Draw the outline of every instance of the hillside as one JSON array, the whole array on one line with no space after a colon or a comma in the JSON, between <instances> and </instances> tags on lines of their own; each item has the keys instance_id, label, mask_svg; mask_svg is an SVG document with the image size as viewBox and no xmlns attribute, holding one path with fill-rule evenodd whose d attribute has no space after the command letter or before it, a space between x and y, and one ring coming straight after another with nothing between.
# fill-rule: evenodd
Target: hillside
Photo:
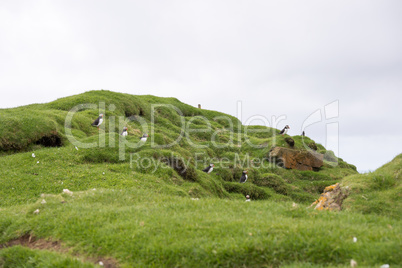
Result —
<instances>
[{"instance_id":1,"label":"hillside","mask_svg":"<svg viewBox=\"0 0 402 268\"><path fill-rule=\"evenodd\" d=\"M344 209L369 214L386 215L400 220L402 216L402 154L400 154L391 161L373 172L365 174L358 174L349 176L343 179L342 184L353 189L350 196L344 201Z\"/></svg>"},{"instance_id":2,"label":"hillside","mask_svg":"<svg viewBox=\"0 0 402 268\"><path fill-rule=\"evenodd\" d=\"M2 169L4 184L15 183L14 177L20 178L25 177L23 187L30 189L30 196L13 196L8 187L2 189L0 194L13 198L1 200L0 205L19 204L35 200L45 186L49 193L57 193L67 186L74 190L84 190L94 187L102 187L144 184L144 180L159 180L170 189L193 197L214 196L231 198L249 194L254 199L268 199L291 200L299 202L310 202L328 185L340 180L345 175L357 173L355 167L336 158L330 151L306 137L294 136L295 144L294 149L305 150L304 144L314 144L320 153L326 153L326 159L340 164L334 168L329 161L319 172L287 170L270 164L267 160L268 152L275 146L289 147L277 129L255 126L244 126L234 117L217 112L199 109L182 103L175 98L160 98L152 96L136 96L106 91L94 91L74 96L60 99L47 104L38 104L0 111L0 148L3 153L2 163L15 162L25 165L30 171L18 169ZM105 122L100 130L90 125L100 113L104 113ZM247 184L237 184L244 169L248 170L249 179ZM200 171L212 162L216 166L212 174L207 175ZM137 140L143 133L149 133L150 137L147 143L141 146ZM123 140L119 134L124 126L128 127L129 136ZM50 177L53 182L63 182L63 185L55 183L50 186L46 185ZM100 174L93 171L95 166L104 170ZM32 152L37 152L37 159L30 157ZM109 180L118 178L118 182L111 184ZM37 160L41 160L40 165L33 165ZM42 149L56 146L58 149ZM172 164L182 166L171 168ZM95 107L84 107L90 104ZM56 165L60 168L52 168Z\"/></svg>"},{"instance_id":3,"label":"hillside","mask_svg":"<svg viewBox=\"0 0 402 268\"><path fill-rule=\"evenodd\" d=\"M0 267L19 267L29 262L31 267L91 267L101 260L108 267L155 266L204 267L208 266L253 267L270 266L313 267L346 265L353 258L363 264L399 263L400 219L395 216L398 210L371 211L375 203L361 204L357 198L366 188L354 192L345 202L346 209L338 213L318 212L305 208L317 198L326 186L342 181L353 189L359 189L355 182L364 175L357 174L355 167L334 156L332 152L307 137L293 136L294 146L285 141L290 135L280 135L278 129L256 126L243 126L236 118L222 113L195 108L176 99L151 96L137 96L106 91L91 91L47 103L0 110L0 214ZM269 151L276 146L302 152L314 148L324 155L324 166L315 171L302 171L283 168L269 162ZM391 193L400 196L400 187L391 182L400 182L400 157L378 172L387 176L384 180L391 181L386 187L379 181L381 196ZM98 129L90 124L102 113L105 121ZM248 181L243 184L238 183L243 170L248 170ZM216 166L211 174L201 171L212 162ZM144 132L150 135L145 144L138 141ZM124 126L128 127L128 137L119 135ZM352 243L353 236L358 236L364 243ZM244 202L246 195L250 195L253 202ZM388 200L384 205L392 208ZM67 188L72 194L62 192Z\"/></svg>"}]
</instances>

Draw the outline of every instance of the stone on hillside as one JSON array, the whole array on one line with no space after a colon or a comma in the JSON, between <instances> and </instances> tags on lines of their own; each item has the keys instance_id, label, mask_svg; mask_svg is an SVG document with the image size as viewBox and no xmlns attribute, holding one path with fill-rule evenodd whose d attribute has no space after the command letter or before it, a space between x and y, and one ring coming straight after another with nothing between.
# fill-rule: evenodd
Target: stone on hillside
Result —
<instances>
[{"instance_id":1,"label":"stone on hillside","mask_svg":"<svg viewBox=\"0 0 402 268\"><path fill-rule=\"evenodd\" d=\"M63 193L71 195L73 195L73 192L67 189L63 189Z\"/></svg>"},{"instance_id":2,"label":"stone on hillside","mask_svg":"<svg viewBox=\"0 0 402 268\"><path fill-rule=\"evenodd\" d=\"M319 153L312 151L302 151L296 150L280 147L274 147L269 153L269 158L270 162L273 162L281 165L286 168L301 170L317 170L323 166L323 155Z\"/></svg>"},{"instance_id":3,"label":"stone on hillside","mask_svg":"<svg viewBox=\"0 0 402 268\"><path fill-rule=\"evenodd\" d=\"M349 195L349 191L347 187L345 188L341 188L339 183L336 183L336 184L329 186L325 188L319 199L312 203L310 207L315 205L314 209L319 210L330 210L337 211L341 210L342 203L345 198Z\"/></svg>"},{"instance_id":4,"label":"stone on hillside","mask_svg":"<svg viewBox=\"0 0 402 268\"><path fill-rule=\"evenodd\" d=\"M285 140L285 141L289 146L293 147L295 145L295 141L290 137L286 137Z\"/></svg>"},{"instance_id":5,"label":"stone on hillside","mask_svg":"<svg viewBox=\"0 0 402 268\"><path fill-rule=\"evenodd\" d=\"M318 150L318 148L315 142L313 141L311 142L307 145L307 146L313 150L316 151Z\"/></svg>"}]
</instances>

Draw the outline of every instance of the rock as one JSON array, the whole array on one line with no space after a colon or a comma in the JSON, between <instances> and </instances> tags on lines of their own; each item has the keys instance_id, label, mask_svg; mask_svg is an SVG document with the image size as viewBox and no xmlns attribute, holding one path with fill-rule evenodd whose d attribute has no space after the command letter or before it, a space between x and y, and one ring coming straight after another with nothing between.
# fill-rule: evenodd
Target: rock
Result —
<instances>
[{"instance_id":1,"label":"rock","mask_svg":"<svg viewBox=\"0 0 402 268\"><path fill-rule=\"evenodd\" d=\"M293 139L291 137L287 137L286 136L285 141L289 146L293 147L295 143Z\"/></svg>"},{"instance_id":2,"label":"rock","mask_svg":"<svg viewBox=\"0 0 402 268\"><path fill-rule=\"evenodd\" d=\"M339 183L336 183L336 184L326 187L323 194L321 194L320 198L311 204L310 207L315 205L314 209L319 210L326 210L337 211L341 210L341 206L343 201L349 194L349 192L347 188L341 188ZM357 242L357 237L356 240Z\"/></svg>"},{"instance_id":3,"label":"rock","mask_svg":"<svg viewBox=\"0 0 402 268\"><path fill-rule=\"evenodd\" d=\"M317 170L323 166L323 154L318 153L313 151L302 151L296 150L280 147L274 147L269 153L269 158L270 162L274 162L286 168L301 170Z\"/></svg>"},{"instance_id":4,"label":"rock","mask_svg":"<svg viewBox=\"0 0 402 268\"><path fill-rule=\"evenodd\" d=\"M351 259L350 264L351 267L357 267L357 262L355 260Z\"/></svg>"},{"instance_id":5,"label":"rock","mask_svg":"<svg viewBox=\"0 0 402 268\"><path fill-rule=\"evenodd\" d=\"M67 189L63 189L63 193L71 195L73 195L73 192Z\"/></svg>"},{"instance_id":6,"label":"rock","mask_svg":"<svg viewBox=\"0 0 402 268\"><path fill-rule=\"evenodd\" d=\"M311 142L307 145L307 146L313 150L316 151L318 150L318 148L315 142L313 141Z\"/></svg>"}]
</instances>

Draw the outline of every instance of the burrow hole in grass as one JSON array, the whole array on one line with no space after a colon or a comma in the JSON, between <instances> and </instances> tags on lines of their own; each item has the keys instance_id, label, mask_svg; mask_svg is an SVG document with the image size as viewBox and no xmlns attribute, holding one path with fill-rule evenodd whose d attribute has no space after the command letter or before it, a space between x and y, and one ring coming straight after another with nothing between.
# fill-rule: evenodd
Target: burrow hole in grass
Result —
<instances>
[{"instance_id":1,"label":"burrow hole in grass","mask_svg":"<svg viewBox=\"0 0 402 268\"><path fill-rule=\"evenodd\" d=\"M45 135L35 142L35 144L40 145L47 147L61 147L62 145L62 140L58 134L52 134L48 135Z\"/></svg>"}]
</instances>

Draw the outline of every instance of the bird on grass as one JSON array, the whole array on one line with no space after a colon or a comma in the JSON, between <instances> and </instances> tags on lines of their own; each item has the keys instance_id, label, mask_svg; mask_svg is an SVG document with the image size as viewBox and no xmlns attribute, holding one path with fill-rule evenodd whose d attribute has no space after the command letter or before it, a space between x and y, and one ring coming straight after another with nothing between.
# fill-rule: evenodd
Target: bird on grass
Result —
<instances>
[{"instance_id":1,"label":"bird on grass","mask_svg":"<svg viewBox=\"0 0 402 268\"><path fill-rule=\"evenodd\" d=\"M280 133L282 136L286 134L288 132L288 128L289 129L291 128L287 125L283 128L285 129L282 129Z\"/></svg>"},{"instance_id":2,"label":"bird on grass","mask_svg":"<svg viewBox=\"0 0 402 268\"><path fill-rule=\"evenodd\" d=\"M248 171L244 171L243 170L242 175L240 179L240 183L245 183L247 180L248 176L247 175Z\"/></svg>"},{"instance_id":3,"label":"bird on grass","mask_svg":"<svg viewBox=\"0 0 402 268\"><path fill-rule=\"evenodd\" d=\"M121 135L123 136L127 136L128 134L127 129L129 128L125 127L124 127L122 132Z\"/></svg>"},{"instance_id":4,"label":"bird on grass","mask_svg":"<svg viewBox=\"0 0 402 268\"><path fill-rule=\"evenodd\" d=\"M98 129L99 131L99 127L102 123L103 121L103 114L100 114L98 118L92 123L92 126L96 126Z\"/></svg>"},{"instance_id":5,"label":"bird on grass","mask_svg":"<svg viewBox=\"0 0 402 268\"><path fill-rule=\"evenodd\" d=\"M206 168L201 171L203 171L209 174L210 173L213 171L214 165L215 164L210 164L210 165L206 167Z\"/></svg>"},{"instance_id":6,"label":"bird on grass","mask_svg":"<svg viewBox=\"0 0 402 268\"><path fill-rule=\"evenodd\" d=\"M301 136L305 136L305 131L303 131Z\"/></svg>"},{"instance_id":7,"label":"bird on grass","mask_svg":"<svg viewBox=\"0 0 402 268\"><path fill-rule=\"evenodd\" d=\"M142 134L144 135L140 138L140 141L145 142L146 142L148 137L149 137L148 134L144 133L146 134Z\"/></svg>"}]
</instances>

